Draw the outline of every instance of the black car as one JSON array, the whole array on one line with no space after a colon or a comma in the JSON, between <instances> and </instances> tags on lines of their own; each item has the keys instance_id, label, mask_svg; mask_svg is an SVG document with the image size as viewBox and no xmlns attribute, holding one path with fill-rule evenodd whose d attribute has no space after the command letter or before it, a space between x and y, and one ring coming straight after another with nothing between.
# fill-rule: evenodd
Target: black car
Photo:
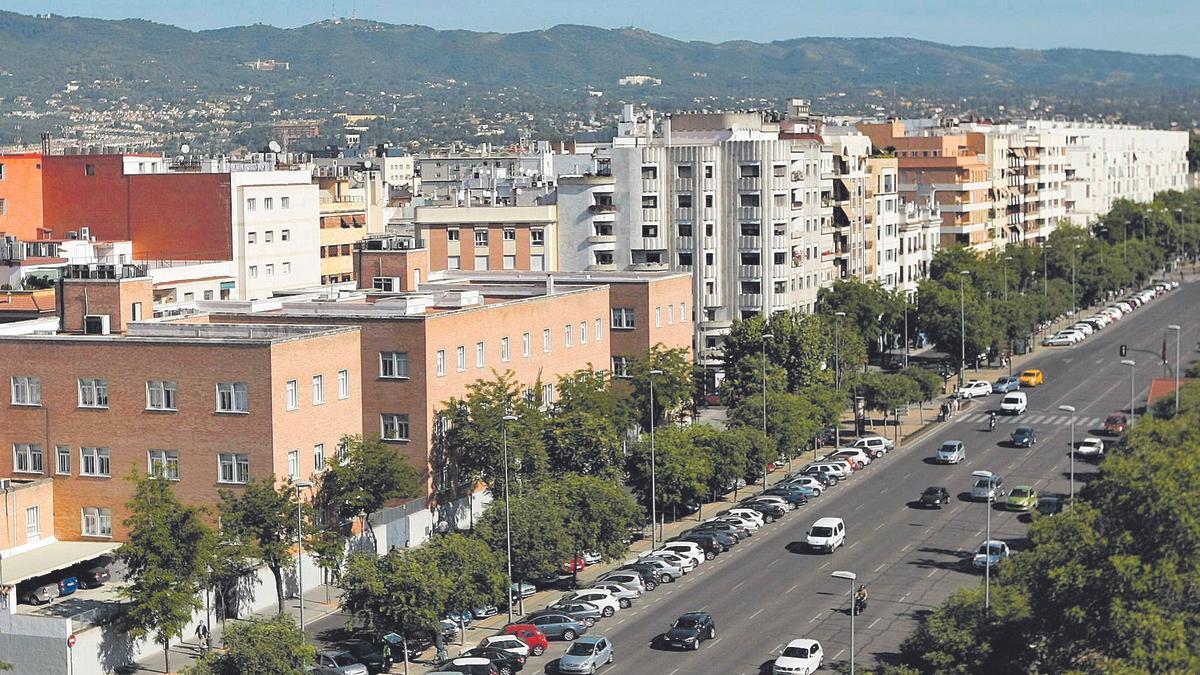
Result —
<instances>
[{"instance_id":1,"label":"black car","mask_svg":"<svg viewBox=\"0 0 1200 675\"><path fill-rule=\"evenodd\" d=\"M679 537L678 541L697 543L705 553L707 558L712 557L728 550L733 544L733 539L730 537L717 532L712 532L708 533L689 533Z\"/></svg>"},{"instance_id":2,"label":"black car","mask_svg":"<svg viewBox=\"0 0 1200 675\"><path fill-rule=\"evenodd\" d=\"M80 587L87 589L97 588L103 585L110 580L110 574L106 566L100 565L92 565L75 569L72 574L77 577Z\"/></svg>"},{"instance_id":3,"label":"black car","mask_svg":"<svg viewBox=\"0 0 1200 675\"><path fill-rule=\"evenodd\" d=\"M785 516L788 510L777 503L765 502L751 500L743 503L743 507L752 509L757 511L763 515L766 522L770 522L776 520Z\"/></svg>"},{"instance_id":4,"label":"black car","mask_svg":"<svg viewBox=\"0 0 1200 675\"><path fill-rule=\"evenodd\" d=\"M919 499L919 505L926 507L940 508L944 504L949 504L950 500L950 495L946 487L932 486L925 489Z\"/></svg>"},{"instance_id":5,"label":"black car","mask_svg":"<svg viewBox=\"0 0 1200 675\"><path fill-rule=\"evenodd\" d=\"M476 656L488 659L496 668L500 675L510 675L521 671L527 661L527 657L498 648L488 647L477 647L463 653L463 656Z\"/></svg>"},{"instance_id":6,"label":"black car","mask_svg":"<svg viewBox=\"0 0 1200 675\"><path fill-rule=\"evenodd\" d=\"M366 639L357 639L344 643L345 650L351 653L357 661L367 667L369 674L374 675L388 672L392 665L392 659L377 645Z\"/></svg>"},{"instance_id":7,"label":"black car","mask_svg":"<svg viewBox=\"0 0 1200 675\"><path fill-rule=\"evenodd\" d=\"M728 521L710 521L701 524L691 530L700 532L715 531L738 536L738 540L747 539L750 535L749 530Z\"/></svg>"},{"instance_id":8,"label":"black car","mask_svg":"<svg viewBox=\"0 0 1200 675\"><path fill-rule=\"evenodd\" d=\"M663 639L667 646L696 650L702 641L716 637L716 626L712 616L706 612L688 612L679 617L663 637Z\"/></svg>"},{"instance_id":9,"label":"black car","mask_svg":"<svg viewBox=\"0 0 1200 675\"><path fill-rule=\"evenodd\" d=\"M635 572L642 578L643 582L651 581L656 585L661 584L661 570L654 566L648 564L635 562L624 565L618 569Z\"/></svg>"},{"instance_id":10,"label":"black car","mask_svg":"<svg viewBox=\"0 0 1200 675\"><path fill-rule=\"evenodd\" d=\"M1010 440L1015 447L1026 448L1033 446L1037 442L1035 430L1031 427L1023 426L1015 429L1010 436Z\"/></svg>"}]
</instances>

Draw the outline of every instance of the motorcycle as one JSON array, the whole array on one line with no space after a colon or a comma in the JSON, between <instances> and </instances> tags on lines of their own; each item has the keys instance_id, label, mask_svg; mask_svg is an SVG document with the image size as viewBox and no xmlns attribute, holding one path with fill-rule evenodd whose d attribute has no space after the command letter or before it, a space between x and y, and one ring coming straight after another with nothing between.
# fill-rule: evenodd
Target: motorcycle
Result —
<instances>
[{"instance_id":1,"label":"motorcycle","mask_svg":"<svg viewBox=\"0 0 1200 675\"><path fill-rule=\"evenodd\" d=\"M864 598L856 598L854 605L854 611L855 615L860 615L866 611L867 605L867 600Z\"/></svg>"},{"instance_id":2,"label":"motorcycle","mask_svg":"<svg viewBox=\"0 0 1200 675\"><path fill-rule=\"evenodd\" d=\"M997 422L995 415L989 416L989 432L991 432L995 429Z\"/></svg>"}]
</instances>

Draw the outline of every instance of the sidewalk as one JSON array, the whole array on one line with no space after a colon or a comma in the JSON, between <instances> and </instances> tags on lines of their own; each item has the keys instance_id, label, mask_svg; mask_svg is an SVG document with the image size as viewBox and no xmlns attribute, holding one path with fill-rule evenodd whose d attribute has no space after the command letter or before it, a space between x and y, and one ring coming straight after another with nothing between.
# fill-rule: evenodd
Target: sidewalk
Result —
<instances>
[{"instance_id":1,"label":"sidewalk","mask_svg":"<svg viewBox=\"0 0 1200 675\"><path fill-rule=\"evenodd\" d=\"M338 611L338 601L342 590L331 586L320 585L305 593L304 602L305 624L307 625ZM172 642L170 648L170 658L171 672L179 672L194 662L202 653L199 643L194 634L188 636L181 642ZM156 649L125 672L138 673L167 673L161 648ZM213 648L219 648L222 644L223 625L214 613L210 629ZM275 615L275 606L273 602L268 608L243 617L239 620L254 619L269 619ZM285 598L285 611L298 621L300 609L298 598ZM273 597L274 589L263 589L270 592ZM330 601L326 603L326 591ZM230 619L230 623L236 620Z\"/></svg>"}]
</instances>

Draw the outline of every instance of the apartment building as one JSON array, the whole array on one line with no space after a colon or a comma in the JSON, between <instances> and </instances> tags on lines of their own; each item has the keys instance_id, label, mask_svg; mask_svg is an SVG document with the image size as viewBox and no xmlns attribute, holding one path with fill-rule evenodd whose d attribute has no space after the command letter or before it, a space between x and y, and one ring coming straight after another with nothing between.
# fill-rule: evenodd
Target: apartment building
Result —
<instances>
[{"instance_id":1,"label":"apartment building","mask_svg":"<svg viewBox=\"0 0 1200 675\"><path fill-rule=\"evenodd\" d=\"M417 156L415 160L421 195L432 203L465 206L532 205L553 190L551 154L548 143L540 143L534 148L528 148L517 151L496 149L487 144L472 148L458 146L430 151Z\"/></svg>"},{"instance_id":2,"label":"apartment building","mask_svg":"<svg viewBox=\"0 0 1200 675\"><path fill-rule=\"evenodd\" d=\"M900 216L901 204L898 192L899 177L898 160L892 157L871 156L866 160L867 168L864 229L866 241L865 265L864 277L870 281L876 281L890 289L899 288L902 278Z\"/></svg>"},{"instance_id":3,"label":"apartment building","mask_svg":"<svg viewBox=\"0 0 1200 675\"><path fill-rule=\"evenodd\" d=\"M464 270L475 271L498 270L554 271L558 269L557 208L550 206L417 206L413 222L417 239L424 242L429 251L430 261L434 270Z\"/></svg>"},{"instance_id":4,"label":"apartment building","mask_svg":"<svg viewBox=\"0 0 1200 675\"><path fill-rule=\"evenodd\" d=\"M240 299L252 301L271 297L277 291L314 286L320 282L319 250L320 229L317 187L306 171L237 171L229 174L234 206L233 215L234 255Z\"/></svg>"},{"instance_id":5,"label":"apartment building","mask_svg":"<svg viewBox=\"0 0 1200 675\"><path fill-rule=\"evenodd\" d=\"M929 275L929 267L936 252L940 248L942 219L937 202L929 194L919 198L916 203L901 200L898 206L897 226L899 234L899 274L896 287L911 297L916 293L920 281Z\"/></svg>"},{"instance_id":6,"label":"apartment building","mask_svg":"<svg viewBox=\"0 0 1200 675\"><path fill-rule=\"evenodd\" d=\"M320 160L313 168L314 180L319 190L320 234L319 248L320 264L320 283L324 285L352 281L354 277L353 250L355 244L369 236L383 233L386 226L384 212L388 197L381 168L375 160L350 159Z\"/></svg>"},{"instance_id":7,"label":"apartment building","mask_svg":"<svg viewBox=\"0 0 1200 675\"><path fill-rule=\"evenodd\" d=\"M868 235L866 228L868 209L871 205L868 201L868 159L872 151L871 140L856 130L833 127L826 127L821 135L833 149L834 185L833 195L835 232L834 237L835 277L839 279L855 279L864 282L868 280Z\"/></svg>"}]
</instances>

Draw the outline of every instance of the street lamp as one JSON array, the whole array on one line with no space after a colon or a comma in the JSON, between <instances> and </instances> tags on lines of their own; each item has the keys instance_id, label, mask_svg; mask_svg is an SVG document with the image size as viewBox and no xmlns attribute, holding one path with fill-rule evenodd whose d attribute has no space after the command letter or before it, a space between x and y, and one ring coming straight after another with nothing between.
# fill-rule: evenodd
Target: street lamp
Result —
<instances>
[{"instance_id":1,"label":"street lamp","mask_svg":"<svg viewBox=\"0 0 1200 675\"><path fill-rule=\"evenodd\" d=\"M1099 246L1101 268L1104 268L1105 265L1104 260L1104 251L1106 242L1102 239ZM1097 234L1102 233L1107 233L1108 231L1106 227L1100 227L1096 229Z\"/></svg>"},{"instance_id":2,"label":"street lamp","mask_svg":"<svg viewBox=\"0 0 1200 675\"><path fill-rule=\"evenodd\" d=\"M1178 416L1180 401L1180 367L1181 369L1180 356L1181 326L1176 324L1166 326L1170 330L1175 331L1176 335L1176 358L1174 366L1175 392L1175 397L1174 414Z\"/></svg>"},{"instance_id":3,"label":"street lamp","mask_svg":"<svg viewBox=\"0 0 1200 675\"><path fill-rule=\"evenodd\" d=\"M655 529L657 525L656 496L656 457L655 442L654 377L664 374L662 370L655 369L649 372L650 400L650 424L651 446L651 508L652 512L651 535L651 549L656 548L656 536Z\"/></svg>"},{"instance_id":4,"label":"street lamp","mask_svg":"<svg viewBox=\"0 0 1200 675\"><path fill-rule=\"evenodd\" d=\"M762 429L765 437L769 442L768 429L767 406L767 379L765 349L766 342L774 338L773 333L764 333L761 337L762 393ZM764 491L767 487L767 472L765 464L763 470L763 485ZM791 470L791 457L789 452L789 473Z\"/></svg>"},{"instance_id":5,"label":"street lamp","mask_svg":"<svg viewBox=\"0 0 1200 675\"><path fill-rule=\"evenodd\" d=\"M965 381L965 278L971 272L964 270L959 272L964 278L960 278L960 358L959 385L962 386Z\"/></svg>"},{"instance_id":6,"label":"street lamp","mask_svg":"<svg viewBox=\"0 0 1200 675\"><path fill-rule=\"evenodd\" d=\"M904 359L903 364L906 369L909 365L909 341L908 318L908 309L909 295L906 291L904 294L904 303L903 307L904 311Z\"/></svg>"},{"instance_id":7,"label":"street lamp","mask_svg":"<svg viewBox=\"0 0 1200 675\"><path fill-rule=\"evenodd\" d=\"M1013 256L1006 256L1002 259L1006 262L1003 267L1004 279L1004 299L1006 303L1008 300L1008 293L1007 276L1008 262L1013 260Z\"/></svg>"},{"instance_id":8,"label":"street lamp","mask_svg":"<svg viewBox=\"0 0 1200 675\"><path fill-rule=\"evenodd\" d=\"M1047 254L1048 250L1053 249L1052 245L1047 243L1042 245L1043 253L1043 280L1044 284L1043 293L1044 296L1048 295L1048 269Z\"/></svg>"},{"instance_id":9,"label":"street lamp","mask_svg":"<svg viewBox=\"0 0 1200 675\"><path fill-rule=\"evenodd\" d=\"M835 388L840 392L840 335L839 331L840 319L846 316L846 312L839 311L835 313L835 320L834 324L835 330ZM835 423L835 449L840 447L840 431L841 415L844 411L844 404Z\"/></svg>"},{"instance_id":10,"label":"street lamp","mask_svg":"<svg viewBox=\"0 0 1200 675\"><path fill-rule=\"evenodd\" d=\"M1075 486L1075 478L1074 463L1076 450L1075 439L1076 407L1069 405L1062 405L1058 406L1059 411L1069 412L1071 416L1070 448L1069 452L1070 458L1070 495L1071 501L1068 506L1072 508Z\"/></svg>"},{"instance_id":11,"label":"street lamp","mask_svg":"<svg viewBox=\"0 0 1200 675\"><path fill-rule=\"evenodd\" d=\"M314 483L306 480L298 480L293 483L296 492L297 512L297 561L297 574L299 609L299 627L302 632L304 628L304 591L302 571L303 567L303 523L300 496L300 490L313 487Z\"/></svg>"},{"instance_id":12,"label":"street lamp","mask_svg":"<svg viewBox=\"0 0 1200 675\"><path fill-rule=\"evenodd\" d=\"M517 416L511 414L503 416L502 435L503 440L502 444L503 452L502 460L504 465L503 475L504 479L504 490L506 537L506 556L509 600L508 605L508 620L511 625L513 621L513 606L512 599L513 585L512 562L511 524L510 509L509 484L508 426L510 422L518 420ZM523 598L519 587L517 591L518 601L523 604Z\"/></svg>"},{"instance_id":13,"label":"street lamp","mask_svg":"<svg viewBox=\"0 0 1200 675\"><path fill-rule=\"evenodd\" d=\"M1072 251L1072 316L1075 316L1078 312L1078 298L1076 290L1076 251L1080 248L1081 244L1074 244Z\"/></svg>"},{"instance_id":14,"label":"street lamp","mask_svg":"<svg viewBox=\"0 0 1200 675\"><path fill-rule=\"evenodd\" d=\"M851 624L850 635L850 675L854 675L855 671L855 610L854 583L857 577L856 573L849 571L836 571L831 573L831 577L848 580L850 589L850 620Z\"/></svg>"},{"instance_id":15,"label":"street lamp","mask_svg":"<svg viewBox=\"0 0 1200 675\"><path fill-rule=\"evenodd\" d=\"M1131 384L1130 409L1130 424L1132 424L1135 418L1135 383L1134 379L1136 362L1129 359L1121 360L1121 364L1130 366L1130 380Z\"/></svg>"},{"instance_id":16,"label":"street lamp","mask_svg":"<svg viewBox=\"0 0 1200 675\"><path fill-rule=\"evenodd\" d=\"M990 518L990 513L992 509L992 491L994 487L992 481L993 473L985 470L981 470L972 472L972 476L979 478L988 480L988 494L985 504L987 510L986 515L986 530L985 547L989 555L985 560L985 612L990 611L990 544L986 543L991 541Z\"/></svg>"},{"instance_id":17,"label":"street lamp","mask_svg":"<svg viewBox=\"0 0 1200 675\"><path fill-rule=\"evenodd\" d=\"M1176 208L1175 211L1177 223L1179 227L1179 237L1177 243L1177 256L1173 270L1178 267L1182 259L1182 245L1184 233L1183 226L1183 212L1182 208Z\"/></svg>"}]
</instances>

